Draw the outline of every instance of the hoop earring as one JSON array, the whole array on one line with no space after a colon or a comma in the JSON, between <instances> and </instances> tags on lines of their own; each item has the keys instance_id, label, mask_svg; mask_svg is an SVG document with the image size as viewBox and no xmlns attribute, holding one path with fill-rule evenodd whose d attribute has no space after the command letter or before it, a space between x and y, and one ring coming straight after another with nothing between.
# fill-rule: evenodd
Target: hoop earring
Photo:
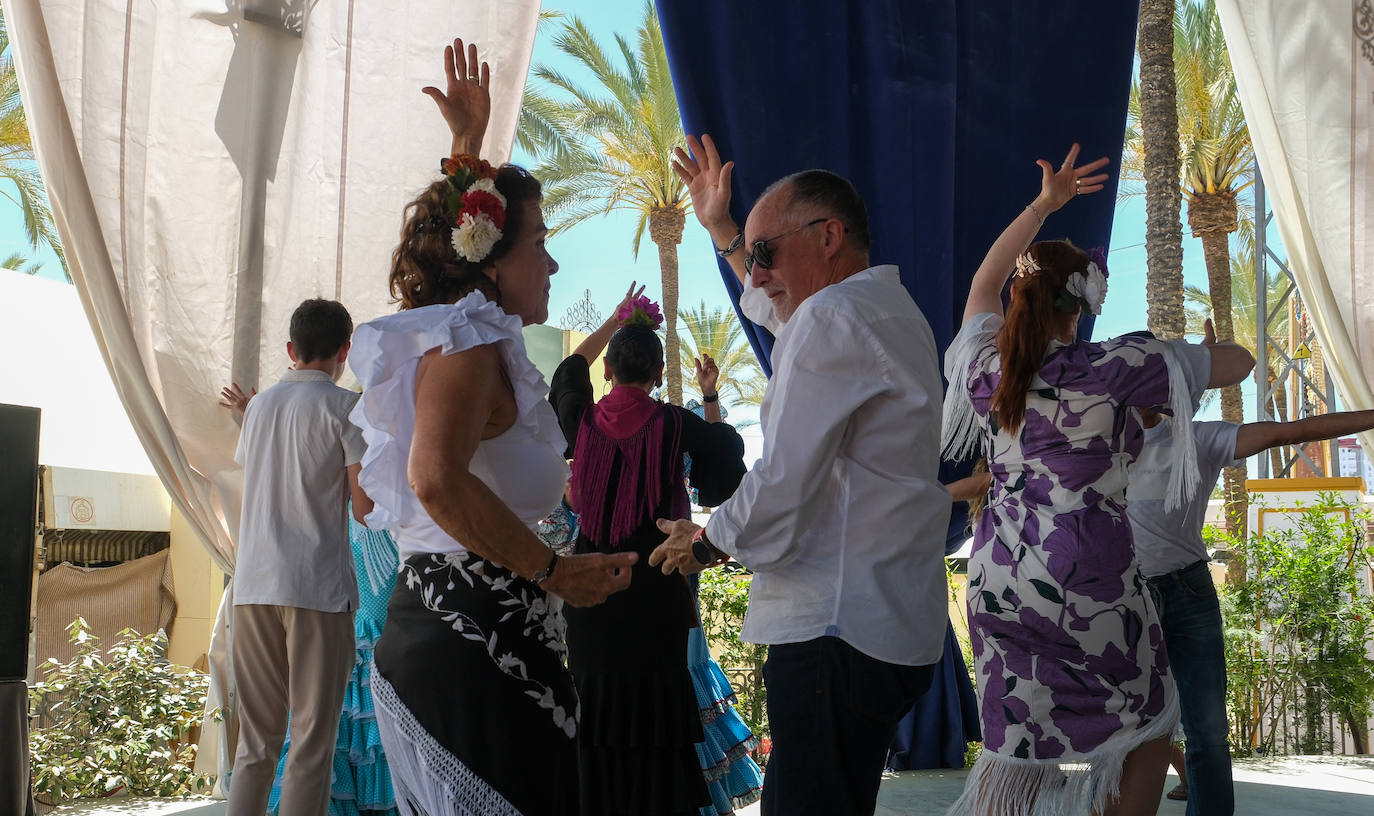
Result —
<instances>
[{"instance_id":1,"label":"hoop earring","mask_svg":"<svg viewBox=\"0 0 1374 816\"><path fill-rule=\"evenodd\" d=\"M606 396L610 387L611 382L611 378L606 378L603 383L602 396Z\"/></svg>"}]
</instances>

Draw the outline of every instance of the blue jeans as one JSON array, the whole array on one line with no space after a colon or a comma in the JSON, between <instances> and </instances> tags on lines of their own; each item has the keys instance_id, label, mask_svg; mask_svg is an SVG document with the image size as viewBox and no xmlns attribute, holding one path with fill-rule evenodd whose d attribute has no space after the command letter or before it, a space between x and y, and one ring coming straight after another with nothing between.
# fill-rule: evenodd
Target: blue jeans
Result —
<instances>
[{"instance_id":1,"label":"blue jeans","mask_svg":"<svg viewBox=\"0 0 1374 816\"><path fill-rule=\"evenodd\" d=\"M1188 789L1187 816L1229 816L1235 812L1226 705L1227 682L1222 621L1216 591L1205 560L1184 569L1147 580L1160 616L1165 643L1180 700L1182 725L1186 738L1186 765Z\"/></svg>"}]
</instances>

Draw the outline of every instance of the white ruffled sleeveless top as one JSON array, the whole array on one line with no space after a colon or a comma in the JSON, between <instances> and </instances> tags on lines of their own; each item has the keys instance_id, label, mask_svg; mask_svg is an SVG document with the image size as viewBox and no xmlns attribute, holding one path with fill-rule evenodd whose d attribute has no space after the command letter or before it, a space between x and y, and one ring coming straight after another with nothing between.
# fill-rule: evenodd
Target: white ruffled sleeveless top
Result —
<instances>
[{"instance_id":1,"label":"white ruffled sleeveless top","mask_svg":"<svg viewBox=\"0 0 1374 816\"><path fill-rule=\"evenodd\" d=\"M414 432L416 375L421 357L436 347L445 355L488 344L498 345L504 370L513 388L519 416L511 427L499 436L480 442L469 467L531 530L558 505L570 472L563 456L566 444L547 396L548 385L527 355L519 318L509 315L478 291L454 303L406 310L356 327L349 362L364 391L349 419L361 428L367 447L361 465L360 485L376 505L366 520L369 528L391 530L402 556L419 553L443 553L463 550L462 544L443 531L424 509L408 484L407 467Z\"/></svg>"}]
</instances>

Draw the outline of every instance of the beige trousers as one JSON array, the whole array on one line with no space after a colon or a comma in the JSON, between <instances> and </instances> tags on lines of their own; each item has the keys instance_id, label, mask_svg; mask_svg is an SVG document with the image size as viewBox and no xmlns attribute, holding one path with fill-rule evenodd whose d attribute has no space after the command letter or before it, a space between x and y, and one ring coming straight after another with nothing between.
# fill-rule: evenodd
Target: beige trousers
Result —
<instances>
[{"instance_id":1,"label":"beige trousers","mask_svg":"<svg viewBox=\"0 0 1374 816\"><path fill-rule=\"evenodd\" d=\"M264 605L239 605L234 607L231 654L238 691L239 737L229 788L228 816L263 816L266 810L290 713L291 745L284 771L279 812L285 816L325 816L328 808L333 757L344 694L356 654L353 612L330 613L295 607Z\"/></svg>"}]
</instances>

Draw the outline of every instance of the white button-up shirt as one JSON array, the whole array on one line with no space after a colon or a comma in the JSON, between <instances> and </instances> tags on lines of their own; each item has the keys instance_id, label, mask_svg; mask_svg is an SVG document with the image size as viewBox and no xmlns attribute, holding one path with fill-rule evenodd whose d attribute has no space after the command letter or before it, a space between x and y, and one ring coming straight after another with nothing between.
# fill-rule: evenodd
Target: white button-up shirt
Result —
<instances>
[{"instance_id":1,"label":"white button-up shirt","mask_svg":"<svg viewBox=\"0 0 1374 816\"><path fill-rule=\"evenodd\" d=\"M864 654L896 665L927 665L941 657L949 604L943 554L952 498L938 480L942 386L932 330L899 279L896 266L875 266L827 287L804 301L779 331L773 353L774 372L761 408L764 451L733 497L712 515L706 531L711 543L755 571L743 636L754 643L783 644L836 635Z\"/></svg>"},{"instance_id":2,"label":"white button-up shirt","mask_svg":"<svg viewBox=\"0 0 1374 816\"><path fill-rule=\"evenodd\" d=\"M234 605L263 604L297 607L329 612L356 610L359 597L348 533L347 506L350 491L346 468L359 462L365 449L362 432L347 418L360 395L337 385L325 371L288 369L279 382L253 398L246 410L235 460L244 467L244 497L236 555Z\"/></svg>"}]
</instances>

